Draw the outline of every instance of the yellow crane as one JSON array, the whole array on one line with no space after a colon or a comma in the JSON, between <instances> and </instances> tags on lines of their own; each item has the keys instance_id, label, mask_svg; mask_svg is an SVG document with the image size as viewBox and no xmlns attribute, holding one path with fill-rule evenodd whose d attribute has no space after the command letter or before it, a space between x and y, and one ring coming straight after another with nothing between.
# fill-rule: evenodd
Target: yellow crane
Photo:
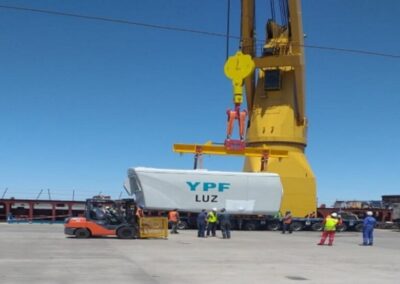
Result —
<instances>
[{"instance_id":1,"label":"yellow crane","mask_svg":"<svg viewBox=\"0 0 400 284\"><path fill-rule=\"evenodd\" d=\"M307 120L305 114L304 38L300 0L282 0L285 19L283 24L278 24L274 18L267 21L266 28L267 37L263 47L263 54L259 57L255 57L255 31L254 22L255 0L242 0L241 32L242 36L242 52L249 55L253 58L257 72L251 76L244 79L249 117L246 139L246 145L257 148L264 147L274 150L286 150L289 155L285 158L279 158L271 157L268 161L267 171L279 173L283 184L284 196L281 207L281 211L291 210L294 215L303 217L311 212L315 212L317 206L315 177L305 155L305 148L307 144ZM259 161L252 157L246 157L243 171L257 171L259 167Z\"/></svg>"},{"instance_id":2,"label":"yellow crane","mask_svg":"<svg viewBox=\"0 0 400 284\"><path fill-rule=\"evenodd\" d=\"M266 38L261 56L256 56L255 9L255 0L241 0L241 50L234 56L229 58L225 66L225 74L232 80L235 109L228 112L228 123L227 138L223 146L213 145L194 145L178 144L174 145L174 151L181 153L194 153L196 158L204 154L235 155L245 155L244 171L251 172L269 171L280 175L284 190L281 212L290 210L294 216L302 217L316 211L317 206L315 177L305 155L305 148L307 144L307 120L305 116L305 94L303 33L300 0L280 0L281 21L279 24L273 15L266 24ZM231 139L233 121L237 119L239 123L240 140ZM247 107L244 111L239 110L242 102L242 86L244 84ZM242 128L246 116L248 116L248 122L246 134L244 140ZM274 9L273 5L275 1L271 0L271 8Z\"/></svg>"}]
</instances>

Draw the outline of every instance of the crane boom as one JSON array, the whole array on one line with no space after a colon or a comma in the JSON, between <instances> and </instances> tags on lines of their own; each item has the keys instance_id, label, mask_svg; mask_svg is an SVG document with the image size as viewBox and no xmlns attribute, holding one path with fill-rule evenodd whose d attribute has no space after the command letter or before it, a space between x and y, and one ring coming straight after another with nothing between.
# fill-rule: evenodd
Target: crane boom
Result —
<instances>
[{"instance_id":1,"label":"crane boom","mask_svg":"<svg viewBox=\"0 0 400 284\"><path fill-rule=\"evenodd\" d=\"M255 48L254 46L255 42L254 21L255 5L254 1L242 1L241 4L241 20L241 48L243 53L250 55L253 59L255 56ZM254 73L243 80L246 92L246 99L248 108L248 112L251 116L252 104L253 105L255 81L255 77Z\"/></svg>"}]
</instances>

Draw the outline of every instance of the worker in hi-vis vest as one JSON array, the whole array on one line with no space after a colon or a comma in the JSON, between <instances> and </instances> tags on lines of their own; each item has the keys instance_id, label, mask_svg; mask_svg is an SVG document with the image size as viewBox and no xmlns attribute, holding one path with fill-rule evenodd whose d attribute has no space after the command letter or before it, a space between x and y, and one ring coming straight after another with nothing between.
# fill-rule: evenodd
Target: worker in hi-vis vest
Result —
<instances>
[{"instance_id":1,"label":"worker in hi-vis vest","mask_svg":"<svg viewBox=\"0 0 400 284\"><path fill-rule=\"evenodd\" d=\"M329 238L328 245L331 246L333 245L334 237L335 237L336 227L341 224L341 222L339 218L337 213L333 212L332 214L327 216L324 221L324 227L321 239L318 245L324 245L326 240L328 236Z\"/></svg>"},{"instance_id":2,"label":"worker in hi-vis vest","mask_svg":"<svg viewBox=\"0 0 400 284\"><path fill-rule=\"evenodd\" d=\"M209 212L207 216L207 237L210 236L210 231L212 235L214 238L216 235L216 230L218 218L217 217L217 208L213 208L212 211Z\"/></svg>"},{"instance_id":3,"label":"worker in hi-vis vest","mask_svg":"<svg viewBox=\"0 0 400 284\"><path fill-rule=\"evenodd\" d=\"M179 220L180 220L180 215L179 217L178 209L174 209L168 213L168 221L169 221L171 225L171 229L170 233L173 234L178 234L177 228Z\"/></svg>"}]
</instances>

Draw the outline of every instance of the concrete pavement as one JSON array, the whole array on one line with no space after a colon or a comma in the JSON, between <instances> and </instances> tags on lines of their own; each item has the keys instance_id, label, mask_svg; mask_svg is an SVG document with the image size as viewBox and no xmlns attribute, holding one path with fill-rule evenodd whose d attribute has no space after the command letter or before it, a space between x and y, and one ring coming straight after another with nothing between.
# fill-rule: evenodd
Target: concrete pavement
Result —
<instances>
[{"instance_id":1,"label":"concrete pavement","mask_svg":"<svg viewBox=\"0 0 400 284\"><path fill-rule=\"evenodd\" d=\"M397 283L400 278L400 232L375 230L375 246L371 247L358 246L361 242L361 234L354 232L338 233L333 247L316 245L321 234L313 232L299 232L283 235L278 232L260 231L233 231L231 240L216 238L199 239L193 230L182 231L177 235L170 235L168 240L121 240L114 238L77 239L64 237L62 225L16 224L0 224L0 284L14 283L48 284L61 283L188 283L229 283L233 284L282 283Z\"/></svg>"}]
</instances>

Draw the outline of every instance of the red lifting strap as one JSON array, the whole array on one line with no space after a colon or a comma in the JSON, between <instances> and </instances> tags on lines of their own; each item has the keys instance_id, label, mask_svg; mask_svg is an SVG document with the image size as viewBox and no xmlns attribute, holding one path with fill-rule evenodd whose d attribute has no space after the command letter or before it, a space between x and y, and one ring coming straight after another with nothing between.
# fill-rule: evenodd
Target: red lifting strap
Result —
<instances>
[{"instance_id":1,"label":"red lifting strap","mask_svg":"<svg viewBox=\"0 0 400 284\"><path fill-rule=\"evenodd\" d=\"M240 140L244 140L245 124L246 117L247 115L247 111L245 110L240 111L240 108L236 107L235 110L227 110L228 121L227 124L227 139L230 139L232 135L234 122L237 118L237 121L238 119Z\"/></svg>"}]
</instances>

